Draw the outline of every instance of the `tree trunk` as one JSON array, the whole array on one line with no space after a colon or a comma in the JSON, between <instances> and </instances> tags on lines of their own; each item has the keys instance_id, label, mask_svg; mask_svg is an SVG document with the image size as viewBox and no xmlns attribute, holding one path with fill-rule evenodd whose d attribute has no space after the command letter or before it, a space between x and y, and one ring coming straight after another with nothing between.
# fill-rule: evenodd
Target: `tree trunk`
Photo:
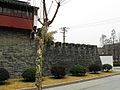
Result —
<instances>
[{"instance_id":1,"label":"tree trunk","mask_svg":"<svg viewBox=\"0 0 120 90\"><path fill-rule=\"evenodd\" d=\"M36 66L36 82L37 90L42 90L42 67L41 69L42 65L42 56L43 46L44 48L43 40L41 38L40 40L36 38L37 49L37 53Z\"/></svg>"},{"instance_id":2,"label":"tree trunk","mask_svg":"<svg viewBox=\"0 0 120 90\"><path fill-rule=\"evenodd\" d=\"M43 0L42 4L43 2L43 21L42 23L39 19L39 21L42 25L42 27L40 31L39 30L36 36L37 53L36 64L36 84L35 84L37 88L35 89L38 90L42 90L42 62L43 50L45 42L45 39L44 38L48 30L48 28L50 25L50 23L51 25L54 20L56 16L60 6L61 1L58 1L57 3L57 0L54 1L56 1L57 5L57 7L52 19L53 20L48 20L48 16L46 7L46 3L45 0Z\"/></svg>"},{"instance_id":3,"label":"tree trunk","mask_svg":"<svg viewBox=\"0 0 120 90\"><path fill-rule=\"evenodd\" d=\"M36 42L37 52L36 65L36 83L35 84L37 88L35 89L38 90L42 90L42 60L43 52L44 44L45 44L44 40L45 32L46 34L48 29L47 25L45 25L40 29L42 30L38 32L36 38Z\"/></svg>"}]
</instances>

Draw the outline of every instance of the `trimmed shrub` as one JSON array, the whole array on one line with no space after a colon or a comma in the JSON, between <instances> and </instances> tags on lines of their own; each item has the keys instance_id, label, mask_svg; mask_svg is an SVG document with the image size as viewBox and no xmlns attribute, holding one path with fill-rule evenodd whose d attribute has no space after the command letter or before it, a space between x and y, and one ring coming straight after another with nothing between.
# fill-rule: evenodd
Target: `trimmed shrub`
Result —
<instances>
[{"instance_id":1,"label":"trimmed shrub","mask_svg":"<svg viewBox=\"0 0 120 90\"><path fill-rule=\"evenodd\" d=\"M93 64L88 67L88 68L90 72L98 73L98 71L101 71L101 66L96 64Z\"/></svg>"},{"instance_id":2,"label":"trimmed shrub","mask_svg":"<svg viewBox=\"0 0 120 90\"><path fill-rule=\"evenodd\" d=\"M120 62L113 62L113 66L120 66Z\"/></svg>"},{"instance_id":3,"label":"trimmed shrub","mask_svg":"<svg viewBox=\"0 0 120 90\"><path fill-rule=\"evenodd\" d=\"M35 80L35 75L36 71L35 68L30 68L26 69L22 74L22 78L23 77L25 81L32 82L36 81Z\"/></svg>"},{"instance_id":4,"label":"trimmed shrub","mask_svg":"<svg viewBox=\"0 0 120 90\"><path fill-rule=\"evenodd\" d=\"M53 66L51 69L51 74L56 78L62 78L66 75L65 68L66 67L57 66Z\"/></svg>"},{"instance_id":5,"label":"trimmed shrub","mask_svg":"<svg viewBox=\"0 0 120 90\"><path fill-rule=\"evenodd\" d=\"M6 69L2 68L0 68L0 82L2 82L9 79L10 78L9 73Z\"/></svg>"},{"instance_id":6,"label":"trimmed shrub","mask_svg":"<svg viewBox=\"0 0 120 90\"><path fill-rule=\"evenodd\" d=\"M75 76L82 76L80 75L84 76L86 72L86 69L82 66L78 64L74 66L73 66L70 71L71 74Z\"/></svg>"},{"instance_id":7,"label":"trimmed shrub","mask_svg":"<svg viewBox=\"0 0 120 90\"><path fill-rule=\"evenodd\" d=\"M112 66L109 64L104 64L102 67L104 71L108 71L107 72L112 69Z\"/></svg>"}]
</instances>

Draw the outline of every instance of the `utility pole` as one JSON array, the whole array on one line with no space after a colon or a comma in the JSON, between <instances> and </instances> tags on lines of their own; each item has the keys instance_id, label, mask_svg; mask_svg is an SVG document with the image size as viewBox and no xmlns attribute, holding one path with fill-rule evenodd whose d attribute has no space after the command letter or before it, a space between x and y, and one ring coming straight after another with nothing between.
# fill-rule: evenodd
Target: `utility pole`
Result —
<instances>
[{"instance_id":1,"label":"utility pole","mask_svg":"<svg viewBox=\"0 0 120 90\"><path fill-rule=\"evenodd\" d=\"M65 43L65 40L67 29L69 29L69 27L62 27L59 29L63 32L60 33L63 33L63 43Z\"/></svg>"}]
</instances>

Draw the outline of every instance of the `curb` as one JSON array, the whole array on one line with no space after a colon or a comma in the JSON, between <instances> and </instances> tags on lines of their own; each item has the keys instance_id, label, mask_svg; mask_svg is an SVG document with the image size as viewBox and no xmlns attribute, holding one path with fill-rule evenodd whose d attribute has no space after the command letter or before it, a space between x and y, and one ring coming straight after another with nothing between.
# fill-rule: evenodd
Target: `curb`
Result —
<instances>
[{"instance_id":1,"label":"curb","mask_svg":"<svg viewBox=\"0 0 120 90\"><path fill-rule=\"evenodd\" d=\"M55 87L66 85L77 83L84 82L84 81L88 81L98 79L108 77L118 75L120 75L120 73L116 73L118 74L112 74L110 75L97 77L84 80L80 80L70 81L58 84L54 84L48 85L42 87L43 89ZM36 90L36 87L32 87L34 88L28 88L16 89L19 90Z\"/></svg>"}]
</instances>

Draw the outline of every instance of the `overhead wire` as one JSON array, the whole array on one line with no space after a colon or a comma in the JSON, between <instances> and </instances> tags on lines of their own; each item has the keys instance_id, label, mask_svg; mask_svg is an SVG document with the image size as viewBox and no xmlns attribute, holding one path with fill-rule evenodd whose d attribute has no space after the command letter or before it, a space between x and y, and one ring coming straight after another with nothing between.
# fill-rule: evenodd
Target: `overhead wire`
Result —
<instances>
[{"instance_id":1,"label":"overhead wire","mask_svg":"<svg viewBox=\"0 0 120 90\"><path fill-rule=\"evenodd\" d=\"M83 28L92 27L101 26L109 24L120 23L120 17L115 17L117 18L113 18L109 19L96 22L89 23L85 24L75 25L72 26L72 24L70 28Z\"/></svg>"},{"instance_id":2,"label":"overhead wire","mask_svg":"<svg viewBox=\"0 0 120 90\"><path fill-rule=\"evenodd\" d=\"M62 1L61 4L62 2L62 6L70 2L71 1L73 0L62 0L64 1L60 0Z\"/></svg>"},{"instance_id":3,"label":"overhead wire","mask_svg":"<svg viewBox=\"0 0 120 90\"><path fill-rule=\"evenodd\" d=\"M48 11L48 15L52 7L53 3L53 1L52 1Z\"/></svg>"}]
</instances>

